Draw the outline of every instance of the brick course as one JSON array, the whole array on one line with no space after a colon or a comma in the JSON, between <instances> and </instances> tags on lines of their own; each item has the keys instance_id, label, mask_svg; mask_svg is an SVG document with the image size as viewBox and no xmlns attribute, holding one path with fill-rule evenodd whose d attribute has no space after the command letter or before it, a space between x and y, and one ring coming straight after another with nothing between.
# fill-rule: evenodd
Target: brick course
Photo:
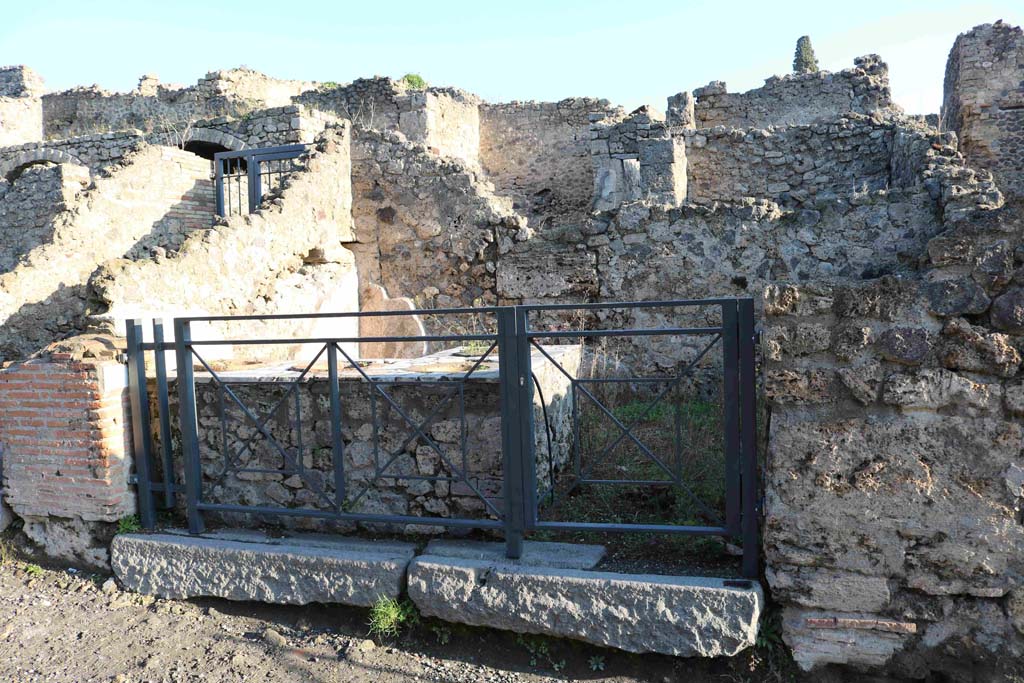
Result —
<instances>
[{"instance_id":1,"label":"brick course","mask_svg":"<svg viewBox=\"0 0 1024 683\"><path fill-rule=\"evenodd\" d=\"M89 522L112 522L135 512L134 493L127 483L132 463L130 455L131 438L125 366L112 361L81 361L72 359L69 354L52 354L49 358L35 359L10 365L0 371L0 443L4 456L3 472L6 501L19 517L76 517Z\"/></svg>"}]
</instances>

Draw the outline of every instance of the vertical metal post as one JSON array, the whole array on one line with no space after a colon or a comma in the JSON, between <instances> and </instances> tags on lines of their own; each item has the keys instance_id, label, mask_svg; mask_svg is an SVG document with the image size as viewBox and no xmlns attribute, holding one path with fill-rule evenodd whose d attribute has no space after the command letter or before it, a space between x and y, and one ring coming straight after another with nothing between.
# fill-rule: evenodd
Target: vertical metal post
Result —
<instances>
[{"instance_id":1,"label":"vertical metal post","mask_svg":"<svg viewBox=\"0 0 1024 683\"><path fill-rule=\"evenodd\" d=\"M197 534L204 532L204 521L198 507L201 495L202 475L198 439L197 415L192 357L190 324L188 320L175 318L174 325L181 435L184 465L188 525L190 533Z\"/></svg>"},{"instance_id":2,"label":"vertical metal post","mask_svg":"<svg viewBox=\"0 0 1024 683\"><path fill-rule=\"evenodd\" d=\"M729 301L722 304L723 384L723 423L725 458L726 496L726 526L731 535L738 535L741 530L741 500L740 433L739 410L739 348L738 309L736 301Z\"/></svg>"},{"instance_id":3,"label":"vertical metal post","mask_svg":"<svg viewBox=\"0 0 1024 683\"><path fill-rule=\"evenodd\" d=\"M225 160L221 159L215 153L214 164L214 176L216 199L216 211L218 216L225 217L224 196L224 180L223 167Z\"/></svg>"},{"instance_id":4,"label":"vertical metal post","mask_svg":"<svg viewBox=\"0 0 1024 683\"><path fill-rule=\"evenodd\" d=\"M248 157L247 171L248 173L249 206L248 213L254 213L260 202L261 190L260 161L255 155Z\"/></svg>"},{"instance_id":5,"label":"vertical metal post","mask_svg":"<svg viewBox=\"0 0 1024 683\"><path fill-rule=\"evenodd\" d=\"M519 365L519 354L516 345L516 309L509 307L502 307L497 314L502 445L503 455L503 487L506 547L506 553L509 558L521 557L525 522L524 517L522 468L523 460L521 408L521 389L527 382Z\"/></svg>"},{"instance_id":6,"label":"vertical metal post","mask_svg":"<svg viewBox=\"0 0 1024 683\"><path fill-rule=\"evenodd\" d=\"M530 528L536 523L537 499L536 442L534 428L534 383L532 379L532 355L530 341L528 335L528 313L516 306L515 311L516 326L515 335L518 369L525 382L520 382L520 400L521 404L520 419L521 444L520 473L523 496L524 517L526 528Z\"/></svg>"},{"instance_id":7,"label":"vertical metal post","mask_svg":"<svg viewBox=\"0 0 1024 683\"><path fill-rule=\"evenodd\" d=\"M757 579L759 574L759 547L758 470L756 440L756 403L755 336L753 299L739 299L738 307L740 398L742 502L743 574L746 578Z\"/></svg>"},{"instance_id":8,"label":"vertical metal post","mask_svg":"<svg viewBox=\"0 0 1024 683\"><path fill-rule=\"evenodd\" d=\"M132 423L133 450L137 480L138 502L141 525L146 529L155 529L155 509L151 488L150 465L152 461L152 445L150 437L150 418L144 353L141 347L142 341L142 326L140 320L128 320L126 333L128 362L128 378Z\"/></svg>"},{"instance_id":9,"label":"vertical metal post","mask_svg":"<svg viewBox=\"0 0 1024 683\"><path fill-rule=\"evenodd\" d=\"M172 450L168 383L166 365L165 352L161 347L165 342L163 323L160 319L153 319L153 337L156 348L154 354L157 385L160 435L164 484L164 504L166 509L173 509L176 503L175 488L175 477Z\"/></svg>"},{"instance_id":10,"label":"vertical metal post","mask_svg":"<svg viewBox=\"0 0 1024 683\"><path fill-rule=\"evenodd\" d=\"M335 482L336 505L338 513L342 511L346 496L346 491L344 471L344 445L342 436L341 409L338 369L337 347L335 341L330 341L327 346L328 368L328 373L330 385L330 406L331 424L332 458Z\"/></svg>"}]
</instances>

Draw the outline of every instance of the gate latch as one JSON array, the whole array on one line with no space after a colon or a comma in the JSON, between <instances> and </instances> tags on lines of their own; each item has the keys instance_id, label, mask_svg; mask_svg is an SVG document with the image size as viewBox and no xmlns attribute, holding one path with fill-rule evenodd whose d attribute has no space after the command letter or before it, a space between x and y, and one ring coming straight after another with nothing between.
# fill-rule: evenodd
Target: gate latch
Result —
<instances>
[{"instance_id":1,"label":"gate latch","mask_svg":"<svg viewBox=\"0 0 1024 683\"><path fill-rule=\"evenodd\" d=\"M522 376L520 376L519 379L519 386L521 387L525 386L525 378Z\"/></svg>"}]
</instances>

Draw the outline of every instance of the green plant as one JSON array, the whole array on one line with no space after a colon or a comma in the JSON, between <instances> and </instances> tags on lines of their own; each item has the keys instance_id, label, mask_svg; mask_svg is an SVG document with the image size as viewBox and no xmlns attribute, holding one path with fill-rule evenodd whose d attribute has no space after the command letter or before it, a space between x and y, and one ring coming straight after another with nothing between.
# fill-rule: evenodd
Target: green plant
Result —
<instances>
[{"instance_id":1,"label":"green plant","mask_svg":"<svg viewBox=\"0 0 1024 683\"><path fill-rule=\"evenodd\" d=\"M486 340L470 340L461 346L461 353L473 356L481 356L491 348L492 343Z\"/></svg>"},{"instance_id":2,"label":"green plant","mask_svg":"<svg viewBox=\"0 0 1024 683\"><path fill-rule=\"evenodd\" d=\"M322 82L318 87L317 90L321 92L325 92L337 89L341 87L339 83L332 81Z\"/></svg>"},{"instance_id":3,"label":"green plant","mask_svg":"<svg viewBox=\"0 0 1024 683\"><path fill-rule=\"evenodd\" d=\"M397 637L404 628L418 624L420 617L414 604L407 600L381 597L371 608L369 625L370 629L370 634L382 637Z\"/></svg>"},{"instance_id":4,"label":"green plant","mask_svg":"<svg viewBox=\"0 0 1024 683\"><path fill-rule=\"evenodd\" d=\"M593 655L588 660L588 664L591 671L604 671L605 667L605 660L604 656L600 655Z\"/></svg>"},{"instance_id":5,"label":"green plant","mask_svg":"<svg viewBox=\"0 0 1024 683\"><path fill-rule=\"evenodd\" d=\"M417 73L406 73L400 80L400 82L410 89L421 90L425 89L428 85L425 79Z\"/></svg>"},{"instance_id":6,"label":"green plant","mask_svg":"<svg viewBox=\"0 0 1024 683\"><path fill-rule=\"evenodd\" d=\"M117 530L117 534L127 534L140 532L142 528L138 515L131 515L122 518L118 521Z\"/></svg>"},{"instance_id":7,"label":"green plant","mask_svg":"<svg viewBox=\"0 0 1024 683\"><path fill-rule=\"evenodd\" d=\"M43 568L36 564L26 564L24 569L27 574L31 576L37 576L43 574Z\"/></svg>"},{"instance_id":8,"label":"green plant","mask_svg":"<svg viewBox=\"0 0 1024 683\"><path fill-rule=\"evenodd\" d=\"M802 36L797 40L793 65L793 71L796 73L815 73L819 71L818 64L809 36Z\"/></svg>"}]
</instances>

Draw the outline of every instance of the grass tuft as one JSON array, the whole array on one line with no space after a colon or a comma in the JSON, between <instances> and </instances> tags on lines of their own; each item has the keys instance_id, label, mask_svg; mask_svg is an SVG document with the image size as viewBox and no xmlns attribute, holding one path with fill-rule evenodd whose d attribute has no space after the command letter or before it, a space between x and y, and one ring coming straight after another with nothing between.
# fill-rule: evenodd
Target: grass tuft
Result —
<instances>
[{"instance_id":1,"label":"grass tuft","mask_svg":"<svg viewBox=\"0 0 1024 683\"><path fill-rule=\"evenodd\" d=\"M370 634L381 637L398 637L404 628L413 626L419 622L420 616L414 604L407 600L380 597L371 609L369 625Z\"/></svg>"}]
</instances>

